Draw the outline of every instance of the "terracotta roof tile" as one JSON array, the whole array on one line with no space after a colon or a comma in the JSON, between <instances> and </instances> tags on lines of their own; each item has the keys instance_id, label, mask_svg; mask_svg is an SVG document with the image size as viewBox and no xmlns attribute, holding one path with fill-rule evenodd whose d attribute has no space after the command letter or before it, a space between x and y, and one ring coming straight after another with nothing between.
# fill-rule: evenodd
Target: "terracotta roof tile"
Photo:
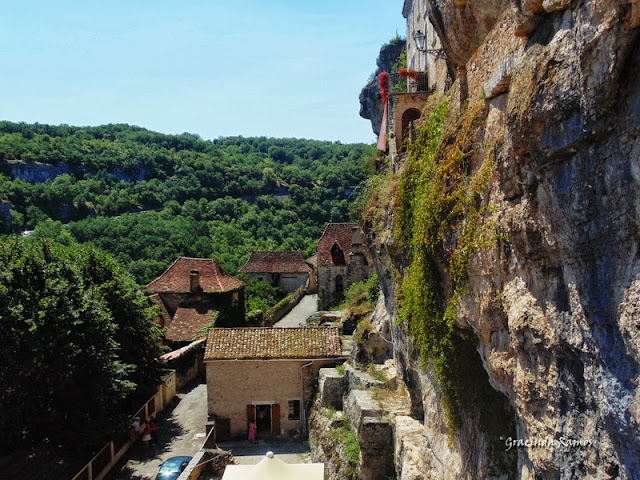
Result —
<instances>
[{"instance_id":1,"label":"terracotta roof tile","mask_svg":"<svg viewBox=\"0 0 640 480\"><path fill-rule=\"evenodd\" d=\"M191 341L206 336L205 328L212 323L214 310L207 309L199 310L195 308L178 307L174 315L165 332L165 339L172 341Z\"/></svg>"},{"instance_id":2,"label":"terracotta roof tile","mask_svg":"<svg viewBox=\"0 0 640 480\"><path fill-rule=\"evenodd\" d=\"M338 245L344 254L346 264L349 264L349 255L352 251L352 227L360 227L354 223L329 223L325 229L318 243L317 250L317 266L333 265L331 250L334 244ZM365 255L366 263L372 265L372 259L366 244L362 243L362 248Z\"/></svg>"},{"instance_id":3,"label":"terracotta roof tile","mask_svg":"<svg viewBox=\"0 0 640 480\"><path fill-rule=\"evenodd\" d=\"M240 271L244 273L310 273L311 269L307 264L301 253L297 251L257 251L251 253L250 257Z\"/></svg>"},{"instance_id":4,"label":"terracotta roof tile","mask_svg":"<svg viewBox=\"0 0 640 480\"><path fill-rule=\"evenodd\" d=\"M293 358L318 358L337 357L341 355L341 346L338 329L334 327L301 327L299 328L214 328L209 331L205 353L205 360L274 359Z\"/></svg>"},{"instance_id":5,"label":"terracotta roof tile","mask_svg":"<svg viewBox=\"0 0 640 480\"><path fill-rule=\"evenodd\" d=\"M160 315L154 319L154 323L155 323L163 327L169 324L171 320L171 318L162 299L161 299L159 294L154 294L150 296L160 309Z\"/></svg>"},{"instance_id":6,"label":"terracotta roof tile","mask_svg":"<svg viewBox=\"0 0 640 480\"><path fill-rule=\"evenodd\" d=\"M152 282L148 284L148 288L156 293L183 292L190 292L190 271L198 271L199 275L199 283L204 293L216 293L230 291L244 286L244 283L230 275L219 266L215 260L203 258L179 257L162 275Z\"/></svg>"}]
</instances>

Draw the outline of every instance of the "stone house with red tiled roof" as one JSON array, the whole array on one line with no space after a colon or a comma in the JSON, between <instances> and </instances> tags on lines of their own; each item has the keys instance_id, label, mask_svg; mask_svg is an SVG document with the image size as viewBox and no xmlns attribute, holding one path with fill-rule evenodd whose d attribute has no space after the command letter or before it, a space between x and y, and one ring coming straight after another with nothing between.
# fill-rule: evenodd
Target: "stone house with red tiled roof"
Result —
<instances>
[{"instance_id":1,"label":"stone house with red tiled roof","mask_svg":"<svg viewBox=\"0 0 640 480\"><path fill-rule=\"evenodd\" d=\"M215 423L216 440L221 441L229 438L246 437L249 423L256 422L258 436L281 436L306 430L306 419L320 368L341 363L344 359L338 329L326 327L310 328L233 328L211 329L208 334L205 356L209 416Z\"/></svg>"},{"instance_id":2,"label":"stone house with red tiled roof","mask_svg":"<svg viewBox=\"0 0 640 480\"><path fill-rule=\"evenodd\" d=\"M310 275L313 269L307 263L302 255L299 251L257 251L251 253L250 257L245 264L240 270L241 273L245 273L256 280L268 282L285 292L290 293L295 291L299 288L306 288L309 282Z\"/></svg>"},{"instance_id":3,"label":"stone house with red tiled roof","mask_svg":"<svg viewBox=\"0 0 640 480\"><path fill-rule=\"evenodd\" d=\"M213 259L184 257L179 257L163 274L146 286L153 292L153 296L160 305L162 314L157 321L166 328L165 339L170 342L178 343L189 342L206 336L207 327L215 323L216 326L230 326L243 325L245 320L244 301L244 283L227 273Z\"/></svg>"},{"instance_id":4,"label":"stone house with red tiled roof","mask_svg":"<svg viewBox=\"0 0 640 480\"><path fill-rule=\"evenodd\" d=\"M317 245L317 282L319 309L325 310L341 301L346 290L354 283L365 280L373 274L372 258L366 246L362 242L362 233L360 227L354 223L329 223L325 229Z\"/></svg>"}]
</instances>

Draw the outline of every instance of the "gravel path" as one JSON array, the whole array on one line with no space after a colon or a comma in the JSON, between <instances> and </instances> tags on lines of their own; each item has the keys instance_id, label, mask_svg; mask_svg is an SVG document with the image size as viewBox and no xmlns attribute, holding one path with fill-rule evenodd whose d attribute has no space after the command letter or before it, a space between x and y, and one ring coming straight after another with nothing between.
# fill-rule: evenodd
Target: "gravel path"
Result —
<instances>
[{"instance_id":1,"label":"gravel path","mask_svg":"<svg viewBox=\"0 0 640 480\"><path fill-rule=\"evenodd\" d=\"M317 294L305 295L295 308L278 322L274 324L274 327L302 327L306 326L305 320L306 320L308 316L317 311Z\"/></svg>"}]
</instances>

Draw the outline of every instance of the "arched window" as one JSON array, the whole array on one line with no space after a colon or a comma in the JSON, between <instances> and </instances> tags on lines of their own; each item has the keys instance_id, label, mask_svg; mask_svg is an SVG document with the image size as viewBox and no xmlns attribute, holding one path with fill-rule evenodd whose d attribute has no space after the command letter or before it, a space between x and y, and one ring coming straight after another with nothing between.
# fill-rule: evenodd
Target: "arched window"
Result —
<instances>
[{"instance_id":1,"label":"arched window","mask_svg":"<svg viewBox=\"0 0 640 480\"><path fill-rule=\"evenodd\" d=\"M332 261L333 265L344 265L346 264L344 252L343 251L340 247L336 241L331 248L331 253Z\"/></svg>"},{"instance_id":2,"label":"arched window","mask_svg":"<svg viewBox=\"0 0 640 480\"><path fill-rule=\"evenodd\" d=\"M414 108L409 108L403 113L402 118L402 151L406 150L407 141L412 140L414 135L414 131L412 123L421 117L421 113L418 109Z\"/></svg>"}]
</instances>

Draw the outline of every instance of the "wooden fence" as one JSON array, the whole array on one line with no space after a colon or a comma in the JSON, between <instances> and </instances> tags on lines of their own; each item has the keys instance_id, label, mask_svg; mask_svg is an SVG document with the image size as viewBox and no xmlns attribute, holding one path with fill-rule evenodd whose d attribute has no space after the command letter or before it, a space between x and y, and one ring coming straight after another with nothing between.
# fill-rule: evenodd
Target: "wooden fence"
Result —
<instances>
[{"instance_id":1,"label":"wooden fence","mask_svg":"<svg viewBox=\"0 0 640 480\"><path fill-rule=\"evenodd\" d=\"M102 480L135 442L130 439L128 432L124 432L103 447L71 480ZM140 435L144 428L145 423L153 416L155 416L167 406L175 396L176 392L176 374L173 370L162 377L162 382L158 387L157 391L132 417L140 417L141 427L136 438Z\"/></svg>"}]
</instances>

